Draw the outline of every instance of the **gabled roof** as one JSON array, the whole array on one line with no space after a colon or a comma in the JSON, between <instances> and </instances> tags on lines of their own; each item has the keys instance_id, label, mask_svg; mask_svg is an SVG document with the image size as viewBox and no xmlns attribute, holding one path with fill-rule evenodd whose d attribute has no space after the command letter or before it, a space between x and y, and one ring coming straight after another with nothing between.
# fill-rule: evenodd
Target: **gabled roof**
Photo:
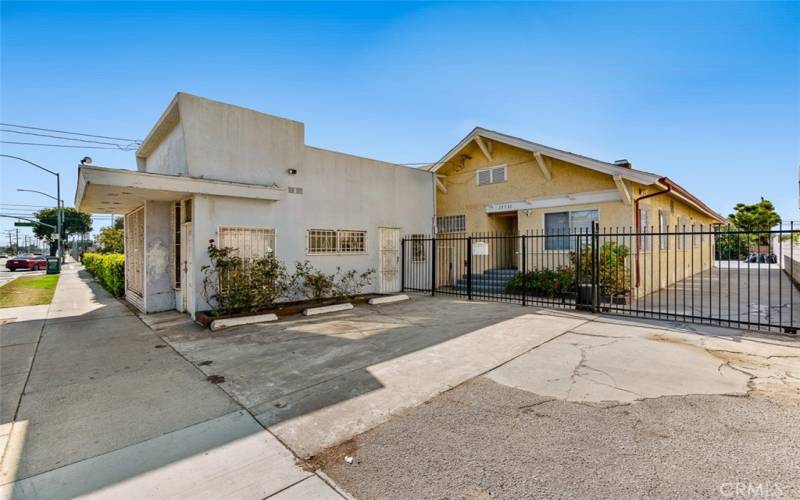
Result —
<instances>
[{"instance_id":1,"label":"gabled roof","mask_svg":"<svg viewBox=\"0 0 800 500\"><path fill-rule=\"evenodd\" d=\"M525 150L560 160L612 176L636 182L645 185L653 185L665 190L669 190L675 195L704 213L723 223L727 220L693 195L673 181L664 176L614 164L540 144L517 137L479 127L476 127L443 157L437 162L424 168L434 173L438 170L471 142L479 137L510 145Z\"/></svg>"},{"instance_id":2,"label":"gabled roof","mask_svg":"<svg viewBox=\"0 0 800 500\"><path fill-rule=\"evenodd\" d=\"M477 137L484 138L511 145L521 149L540 153L546 156L564 161L613 176L617 175L625 179L647 185L656 184L662 176L651 173L620 166L577 154L554 148L509 135L486 129L480 127L476 127L440 160L427 169L435 172L451 159L462 149Z\"/></svg>"}]
</instances>

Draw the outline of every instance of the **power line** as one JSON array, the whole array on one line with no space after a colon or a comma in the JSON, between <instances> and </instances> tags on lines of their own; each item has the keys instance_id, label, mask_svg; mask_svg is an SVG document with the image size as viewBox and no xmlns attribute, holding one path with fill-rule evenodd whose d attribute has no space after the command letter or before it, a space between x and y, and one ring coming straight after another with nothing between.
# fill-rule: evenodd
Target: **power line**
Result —
<instances>
[{"instance_id":1,"label":"power line","mask_svg":"<svg viewBox=\"0 0 800 500\"><path fill-rule=\"evenodd\" d=\"M130 151L136 148L121 149L117 147L91 146L67 145L52 144L42 143L37 143L21 142L0 140L0 143L20 145L37 146L56 147L69 148L92 149L115 150Z\"/></svg>"},{"instance_id":2,"label":"power line","mask_svg":"<svg viewBox=\"0 0 800 500\"><path fill-rule=\"evenodd\" d=\"M30 135L39 137L43 137L75 141L87 143L100 144L114 146L122 149L131 147L139 143L135 141L124 145L110 142L98 141L88 139L72 138L73 137L60 136L49 134L44 134L6 129L0 129L0 132L8 133L12 133L24 135Z\"/></svg>"},{"instance_id":3,"label":"power line","mask_svg":"<svg viewBox=\"0 0 800 500\"><path fill-rule=\"evenodd\" d=\"M51 129L29 126L18 125L7 123L0 123L1 126L8 126L18 128L51 132L82 136L99 138L133 142L142 142L138 139L131 139L99 135L67 131Z\"/></svg>"}]
</instances>

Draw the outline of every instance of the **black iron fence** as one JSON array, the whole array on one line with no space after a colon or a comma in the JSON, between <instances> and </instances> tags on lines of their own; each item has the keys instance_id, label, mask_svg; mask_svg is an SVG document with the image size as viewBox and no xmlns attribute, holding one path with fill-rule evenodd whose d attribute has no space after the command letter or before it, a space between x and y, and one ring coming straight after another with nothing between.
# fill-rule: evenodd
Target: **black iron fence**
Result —
<instances>
[{"instance_id":1,"label":"black iron fence","mask_svg":"<svg viewBox=\"0 0 800 500\"><path fill-rule=\"evenodd\" d=\"M750 329L795 333L800 324L800 291L796 287L800 271L800 233L793 226L765 231L743 231L721 226L696 226L636 231L624 228L600 228L595 224L590 227L560 232L531 232L524 234L479 233L429 236L413 235L402 240L402 286L404 290L465 297L469 299L495 300L547 307L591 310L595 312Z\"/></svg>"}]
</instances>

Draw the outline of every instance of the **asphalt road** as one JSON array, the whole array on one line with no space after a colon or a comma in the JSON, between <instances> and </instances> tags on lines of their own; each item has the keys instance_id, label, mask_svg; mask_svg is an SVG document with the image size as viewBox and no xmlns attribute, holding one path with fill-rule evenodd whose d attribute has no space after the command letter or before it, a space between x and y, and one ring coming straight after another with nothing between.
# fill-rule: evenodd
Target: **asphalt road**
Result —
<instances>
[{"instance_id":1,"label":"asphalt road","mask_svg":"<svg viewBox=\"0 0 800 500\"><path fill-rule=\"evenodd\" d=\"M35 275L44 274L44 271L31 271L23 270L13 271L13 272L6 269L5 264L7 259L0 259L0 286L20 276L27 275Z\"/></svg>"},{"instance_id":2,"label":"asphalt road","mask_svg":"<svg viewBox=\"0 0 800 500\"><path fill-rule=\"evenodd\" d=\"M532 394L482 378L458 388L357 438L346 446L324 470L357 498L371 499L608 498L732 498L739 484L766 491L758 498L799 498L800 484L796 473L800 464L800 400L714 395L675 396L652 399L636 404L570 402ZM354 457L352 465L343 460L344 455Z\"/></svg>"}]
</instances>

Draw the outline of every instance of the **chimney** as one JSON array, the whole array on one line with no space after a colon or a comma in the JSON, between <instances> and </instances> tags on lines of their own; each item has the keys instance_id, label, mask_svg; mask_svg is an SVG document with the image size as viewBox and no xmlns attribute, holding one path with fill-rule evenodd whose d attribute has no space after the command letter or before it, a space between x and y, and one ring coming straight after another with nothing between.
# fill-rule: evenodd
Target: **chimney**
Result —
<instances>
[{"instance_id":1,"label":"chimney","mask_svg":"<svg viewBox=\"0 0 800 500\"><path fill-rule=\"evenodd\" d=\"M630 161L626 159L615 160L614 163L615 165L626 168L632 168L632 165Z\"/></svg>"}]
</instances>

